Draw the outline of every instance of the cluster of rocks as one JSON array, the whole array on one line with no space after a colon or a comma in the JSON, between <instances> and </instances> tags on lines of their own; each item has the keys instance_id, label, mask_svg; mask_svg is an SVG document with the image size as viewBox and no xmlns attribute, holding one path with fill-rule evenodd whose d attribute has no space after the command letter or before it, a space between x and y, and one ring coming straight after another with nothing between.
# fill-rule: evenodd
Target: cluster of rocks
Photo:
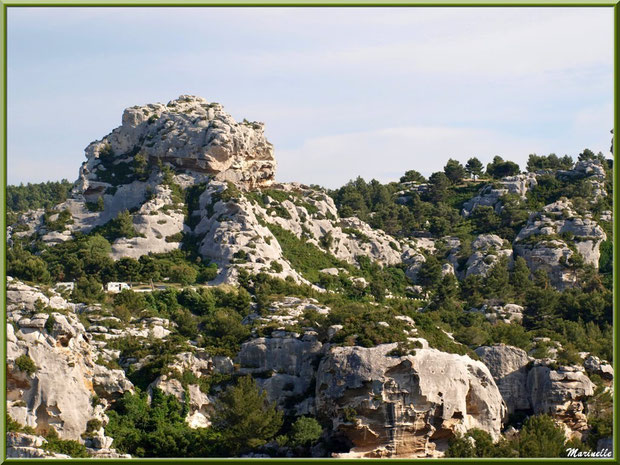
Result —
<instances>
[{"instance_id":1,"label":"cluster of rocks","mask_svg":"<svg viewBox=\"0 0 620 465\"><path fill-rule=\"evenodd\" d=\"M85 150L87 160L82 166L76 189L86 197L106 189L110 184L100 180L101 174L106 168L102 163L102 158L114 155L114 165L132 162L138 154L143 156L147 162L169 164L177 169L212 176L219 180L230 181L250 188L271 183L274 178L276 165L272 144L267 141L264 135L264 124L256 122L237 122L218 104L195 96L183 95L165 105L159 103L132 107L125 110L122 117L122 124L101 140L91 143Z\"/></svg>"},{"instance_id":2,"label":"cluster of rocks","mask_svg":"<svg viewBox=\"0 0 620 465\"><path fill-rule=\"evenodd\" d=\"M587 431L588 427L584 401L594 394L595 385L587 376L586 371L591 372L604 370L608 379L613 378L613 370L610 365L602 364L605 368L601 369L601 361L594 357L589 357L585 365L591 368L586 370L580 366L557 366L555 361L548 359L535 360L522 349L502 344L479 347L475 352L488 367L496 383L510 413L518 411L536 414L549 414L564 426L568 438L579 438Z\"/></svg>"},{"instance_id":3,"label":"cluster of rocks","mask_svg":"<svg viewBox=\"0 0 620 465\"><path fill-rule=\"evenodd\" d=\"M528 191L532 188L537 185L536 175L533 173L529 173L503 178L491 184L488 184L481 188L477 195L463 204L462 211L463 216L468 216L478 207L486 206L491 207L498 213L501 211L502 205L501 198L507 194L514 194L524 199Z\"/></svg>"},{"instance_id":4,"label":"cluster of rocks","mask_svg":"<svg viewBox=\"0 0 620 465\"><path fill-rule=\"evenodd\" d=\"M524 258L532 272L542 268L547 272L553 285L561 289L571 286L575 282L576 276L575 271L570 262L575 254L579 254L583 259L584 263L593 265L597 269L600 256L600 245L606 238L605 232L588 214L581 216L574 210L570 200L564 198L545 206L542 211L531 214L526 224L521 230L515 239L513 245L516 254Z\"/></svg>"},{"instance_id":5,"label":"cluster of rocks","mask_svg":"<svg viewBox=\"0 0 620 465\"><path fill-rule=\"evenodd\" d=\"M7 414L20 424L34 429L37 434L46 435L53 427L61 438L85 442L91 454L95 456L119 456L111 447L112 439L105 436L103 427L109 422L105 411L111 401L134 388L122 370L108 368L97 363L99 356L97 347L93 345L89 334L73 312L74 306L51 291L46 295L39 289L9 279L7 295ZM30 448L41 448L41 440L16 435L12 444L16 455L24 446L26 456L34 456ZM98 420L99 430L89 432L88 440L81 438L90 420Z\"/></svg>"}]
</instances>

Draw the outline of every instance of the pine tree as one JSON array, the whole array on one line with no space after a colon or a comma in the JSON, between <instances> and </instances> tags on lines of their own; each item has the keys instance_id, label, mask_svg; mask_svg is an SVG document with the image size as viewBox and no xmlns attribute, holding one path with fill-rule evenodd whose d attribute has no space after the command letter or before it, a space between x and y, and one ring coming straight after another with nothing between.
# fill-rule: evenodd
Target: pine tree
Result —
<instances>
[{"instance_id":1,"label":"pine tree","mask_svg":"<svg viewBox=\"0 0 620 465\"><path fill-rule=\"evenodd\" d=\"M475 157L471 157L467 162L465 166L465 170L475 181L477 177L481 176L483 173L483 165L479 159Z\"/></svg>"},{"instance_id":2,"label":"pine tree","mask_svg":"<svg viewBox=\"0 0 620 465\"><path fill-rule=\"evenodd\" d=\"M267 402L266 392L260 392L254 379L248 376L239 379L238 384L227 389L214 405L215 411L211 419L216 430L221 432L233 455L256 448L264 444L276 434L282 425L283 414L276 409L276 404Z\"/></svg>"}]
</instances>

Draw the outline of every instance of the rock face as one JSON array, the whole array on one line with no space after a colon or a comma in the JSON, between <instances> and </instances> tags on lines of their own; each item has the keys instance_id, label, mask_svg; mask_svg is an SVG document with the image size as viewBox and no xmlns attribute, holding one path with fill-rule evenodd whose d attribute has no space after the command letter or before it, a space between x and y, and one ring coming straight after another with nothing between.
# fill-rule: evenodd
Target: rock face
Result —
<instances>
[{"instance_id":1,"label":"rock face","mask_svg":"<svg viewBox=\"0 0 620 465\"><path fill-rule=\"evenodd\" d=\"M529 394L527 390L528 366L530 359L525 351L515 347L500 344L493 346L486 346L480 347L475 351L482 361L489 369L507 406L509 414L517 410L530 410Z\"/></svg>"},{"instance_id":2,"label":"rock face","mask_svg":"<svg viewBox=\"0 0 620 465\"><path fill-rule=\"evenodd\" d=\"M258 191L247 193L237 192L225 183L211 181L201 196L199 209L194 212L196 224L193 234L199 238L199 250L202 256L213 260L222 271L216 282L234 282L240 268L253 273L264 272L283 278L291 277L298 282L308 283L300 272L293 267L273 232L274 228L284 231L343 261L356 265L358 256L367 256L381 265L392 265L400 263L408 247L402 247L397 240L379 230L375 230L356 218L339 218L333 201L325 192L314 190L298 184L278 184L268 191ZM281 197L278 202L269 194ZM283 268L275 272L274 265Z\"/></svg>"},{"instance_id":3,"label":"rock face","mask_svg":"<svg viewBox=\"0 0 620 465\"><path fill-rule=\"evenodd\" d=\"M528 190L537 185L536 175L533 173L529 173L504 178L494 184L488 184L481 188L478 195L463 204L462 213L465 216L469 216L478 206L488 206L493 207L498 214L502 206L501 197L507 194L514 194L519 196L524 199Z\"/></svg>"},{"instance_id":4,"label":"rock face","mask_svg":"<svg viewBox=\"0 0 620 465\"><path fill-rule=\"evenodd\" d=\"M606 235L602 228L591 218L578 215L572 207L572 203L565 199L561 199L556 202L545 206L541 212L533 213L515 239L513 246L516 253L524 258L532 272L542 268L548 273L552 283L555 287L563 289L572 285L575 280L575 272L570 262L575 259L575 252L580 255L585 263L590 264L597 268L600 256L599 246L606 239Z\"/></svg>"},{"instance_id":5,"label":"rock face","mask_svg":"<svg viewBox=\"0 0 620 465\"><path fill-rule=\"evenodd\" d=\"M480 234L471 244L473 254L468 259L465 266L465 277L472 275L478 275L485 276L497 261L503 256L512 257L512 247L508 244L499 236L491 234Z\"/></svg>"},{"instance_id":6,"label":"rock face","mask_svg":"<svg viewBox=\"0 0 620 465\"><path fill-rule=\"evenodd\" d=\"M11 432L7 434L7 440L6 444L7 448L6 452L7 458L24 458L28 459L33 458L55 458L70 459L69 455L55 453L44 450L42 446L47 442L44 438L40 436L22 433Z\"/></svg>"},{"instance_id":7,"label":"rock face","mask_svg":"<svg viewBox=\"0 0 620 465\"><path fill-rule=\"evenodd\" d=\"M527 386L530 396L530 403L535 414L546 413L561 421L568 429L578 434L587 429L587 418L582 400L586 397L593 395L595 386L583 372L576 367L563 367L553 370L544 364L534 365L528 374Z\"/></svg>"},{"instance_id":8,"label":"rock face","mask_svg":"<svg viewBox=\"0 0 620 465\"><path fill-rule=\"evenodd\" d=\"M71 305L55 294L45 300L39 298L40 291L17 281L10 281L7 293L7 307L9 323L7 327L7 413L20 424L34 428L37 433L44 434L53 426L61 438L80 440L89 420L98 419L104 424L108 422L101 405L94 405L92 398L101 397L100 401L105 407L108 399L113 399L134 388L122 370L109 369L96 363L98 357L97 348L91 344L90 337L71 310ZM104 437L102 429L99 443L101 449L109 449L111 439ZM58 308L47 307L43 309L33 308L45 302ZM33 367L28 369L24 364L24 360L30 360Z\"/></svg>"},{"instance_id":9,"label":"rock face","mask_svg":"<svg viewBox=\"0 0 620 465\"><path fill-rule=\"evenodd\" d=\"M562 366L556 369L549 366L549 360L532 360L522 349L502 344L492 346L486 346L475 349L484 364L488 366L511 413L517 410L530 411L535 414L548 414L564 424L568 437L579 436L588 428L583 400L594 393L594 385L579 366Z\"/></svg>"},{"instance_id":10,"label":"rock face","mask_svg":"<svg viewBox=\"0 0 620 465\"><path fill-rule=\"evenodd\" d=\"M613 380L614 374L614 370L612 365L605 361L598 358L598 357L590 355L585 359L584 363L584 367L588 373L599 375L603 379L607 381Z\"/></svg>"},{"instance_id":11,"label":"rock face","mask_svg":"<svg viewBox=\"0 0 620 465\"><path fill-rule=\"evenodd\" d=\"M444 353L434 349L417 349L415 355L398 357L387 355L397 344L385 344L373 348L351 347L335 347L329 350L319 365L316 386L317 413L332 419L334 430L341 432L355 445L348 456L365 457L412 457L439 456L447 447L448 441L455 433L478 427L495 437L499 437L501 425L507 409L486 366L465 356Z\"/></svg>"},{"instance_id":12,"label":"rock face","mask_svg":"<svg viewBox=\"0 0 620 465\"><path fill-rule=\"evenodd\" d=\"M260 387L265 390L270 401L277 401L281 407L300 415L306 414L313 411L314 401L313 393L309 391L314 380L317 363L321 354L322 344L309 334L301 337L297 334L283 331L274 331L270 337L253 339L243 344L237 358L242 373L258 375L257 381ZM302 401L290 403L297 398Z\"/></svg>"},{"instance_id":13,"label":"rock face","mask_svg":"<svg viewBox=\"0 0 620 465\"><path fill-rule=\"evenodd\" d=\"M274 178L276 164L273 154L273 146L265 139L263 123L237 122L217 103L210 103L199 97L183 95L167 104L152 104L127 108L123 114L121 125L101 140L92 143L85 149L87 160L80 170L80 177L77 184L77 191L88 197L107 188L109 184L105 175L107 159L112 158L114 166L135 162L135 155L141 155L146 161L167 163L179 169L212 176L219 180L230 181L248 188L270 184Z\"/></svg>"}]
</instances>

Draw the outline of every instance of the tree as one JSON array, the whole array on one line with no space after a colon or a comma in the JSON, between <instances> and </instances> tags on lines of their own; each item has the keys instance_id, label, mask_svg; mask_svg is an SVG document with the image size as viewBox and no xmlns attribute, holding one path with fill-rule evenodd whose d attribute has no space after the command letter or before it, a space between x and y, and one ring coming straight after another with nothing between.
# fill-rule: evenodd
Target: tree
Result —
<instances>
[{"instance_id":1,"label":"tree","mask_svg":"<svg viewBox=\"0 0 620 465\"><path fill-rule=\"evenodd\" d=\"M404 173L404 174L400 179L401 184L402 183L409 182L422 183L426 182L426 178L417 171L413 170L409 170Z\"/></svg>"},{"instance_id":2,"label":"tree","mask_svg":"<svg viewBox=\"0 0 620 465\"><path fill-rule=\"evenodd\" d=\"M527 418L521 431L519 437L519 453L520 457L560 457L565 451L565 444L566 440L563 430L555 424L554 420L548 415L538 415Z\"/></svg>"},{"instance_id":3,"label":"tree","mask_svg":"<svg viewBox=\"0 0 620 465\"><path fill-rule=\"evenodd\" d=\"M484 293L486 297L498 298L506 301L512 296L512 289L509 282L508 261L507 256L503 256L493 264L486 276L484 286Z\"/></svg>"},{"instance_id":4,"label":"tree","mask_svg":"<svg viewBox=\"0 0 620 465\"><path fill-rule=\"evenodd\" d=\"M504 161L502 157L498 156L495 156L492 162L487 165L486 173L495 178L502 178L508 176L514 176L520 172L520 168L516 163L509 161Z\"/></svg>"},{"instance_id":5,"label":"tree","mask_svg":"<svg viewBox=\"0 0 620 465\"><path fill-rule=\"evenodd\" d=\"M94 303L103 300L105 294L104 293L102 284L95 278L91 276L92 277L80 277L76 284L72 296L75 301L86 303Z\"/></svg>"},{"instance_id":6,"label":"tree","mask_svg":"<svg viewBox=\"0 0 620 465\"><path fill-rule=\"evenodd\" d=\"M530 271L524 258L522 257L517 257L514 264L513 270L510 276L510 282L512 285L515 297L518 301L517 303L521 303L524 299L527 292L530 287L531 282L530 277Z\"/></svg>"},{"instance_id":7,"label":"tree","mask_svg":"<svg viewBox=\"0 0 620 465\"><path fill-rule=\"evenodd\" d=\"M122 257L116 264L116 268L119 278L124 280L128 280L130 283L136 280L141 270L142 266L138 260L128 257Z\"/></svg>"},{"instance_id":8,"label":"tree","mask_svg":"<svg viewBox=\"0 0 620 465\"><path fill-rule=\"evenodd\" d=\"M461 163L453 159L449 159L447 163L444 168L444 172L445 174L452 184L456 184L462 180L465 177L466 173L465 169Z\"/></svg>"},{"instance_id":9,"label":"tree","mask_svg":"<svg viewBox=\"0 0 620 465\"><path fill-rule=\"evenodd\" d=\"M482 176L484 168L483 165L479 159L475 157L471 157L467 162L465 166L465 170L475 181L477 177Z\"/></svg>"},{"instance_id":10,"label":"tree","mask_svg":"<svg viewBox=\"0 0 620 465\"><path fill-rule=\"evenodd\" d=\"M424 287L431 288L435 288L440 282L442 278L442 269L441 265L439 261L435 256L431 255L426 260L421 266L418 272L416 282Z\"/></svg>"},{"instance_id":11,"label":"tree","mask_svg":"<svg viewBox=\"0 0 620 465\"><path fill-rule=\"evenodd\" d=\"M170 268L170 278L172 281L180 283L186 285L195 284L198 274L195 268L187 264L181 263Z\"/></svg>"},{"instance_id":12,"label":"tree","mask_svg":"<svg viewBox=\"0 0 620 465\"><path fill-rule=\"evenodd\" d=\"M448 189L450 185L450 181L446 175L442 172L434 172L429 178L429 182L428 197L431 201L436 202L442 201L445 197L447 193Z\"/></svg>"},{"instance_id":13,"label":"tree","mask_svg":"<svg viewBox=\"0 0 620 465\"><path fill-rule=\"evenodd\" d=\"M307 446L315 442L320 438L323 429L319 423L315 418L303 416L297 419L292 426L290 436L292 444L298 446Z\"/></svg>"},{"instance_id":14,"label":"tree","mask_svg":"<svg viewBox=\"0 0 620 465\"><path fill-rule=\"evenodd\" d=\"M276 409L276 404L267 402L266 392L260 391L254 379L248 375L239 379L237 385L229 387L214 404L214 412L211 418L214 428L221 433L233 455L237 455L241 452L246 452L261 446L274 436L282 426L283 414Z\"/></svg>"}]
</instances>

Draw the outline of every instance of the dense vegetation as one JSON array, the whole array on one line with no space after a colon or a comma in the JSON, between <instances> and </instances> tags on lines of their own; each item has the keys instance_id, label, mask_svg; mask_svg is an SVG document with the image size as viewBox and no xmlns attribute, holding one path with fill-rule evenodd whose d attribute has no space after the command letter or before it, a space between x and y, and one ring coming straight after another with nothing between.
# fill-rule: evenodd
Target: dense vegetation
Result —
<instances>
[{"instance_id":1,"label":"dense vegetation","mask_svg":"<svg viewBox=\"0 0 620 465\"><path fill-rule=\"evenodd\" d=\"M537 184L524 197L506 193L499 198L502 207L480 206L465 216L462 206L486 187L501 189L500 178L520 173L520 166L496 156L486 167L475 156L464 164L450 158L443 171L431 174L427 179L414 170L406 171L400 181L385 184L358 178L329 193L342 217L356 216L404 242L413 237L436 238L434 251L422 250L424 261L417 273L416 285L405 275L406 265L381 266L360 255L354 265L335 258L329 251L332 238L326 233L317 246L306 230L300 237L277 224L262 222L277 239L285 259L314 287L263 273L251 274L239 268L239 286L208 286L219 270L197 253L197 237L181 232L165 240L183 243L181 250L113 261L110 255L113 240L137 236L130 211L122 211L116 218L86 234L74 233L70 240L52 246L44 244L38 236L14 237L7 251L7 275L46 287L65 280L75 282L75 289L67 297L76 302L99 305L102 327L121 330L148 317L169 319L171 334L164 339L124 335L107 341L106 348L120 351L119 360L140 360L123 366L137 391L113 402L105 432L114 438L117 450L139 457L193 457L237 455L276 446L290 448L296 456L308 455L310 447L320 439L325 427L312 417L286 418L248 376L216 374L201 376L169 369L176 354L202 348L212 355L236 356L245 341L282 328L282 322L260 322L274 311L272 304L286 296L309 297L330 308L329 314L309 309L285 329L303 334L304 328L315 328L319 342L337 345L372 347L387 342L399 343L392 355L412 354L420 347L409 340L412 327L435 348L476 358L475 347L503 343L521 348L538 360L551 355L557 342L562 347L554 357L558 365L581 364L580 351L613 361L613 233L610 222L601 217L613 207L612 163L586 149L579 156L580 160L601 159L607 176L603 184L608 194L593 201L593 185L586 179L561 174L575 165L572 157L530 155L526 169L537 174ZM584 264L577 252L569 264L575 272L575 285L563 291L556 290L544 270L531 273L524 259L513 255L496 260L485 276L472 274L461 279L443 269L450 258L457 274L464 272L476 236L491 232L504 240L507 249L533 213L563 197L570 199L578 214L591 213L609 236L601 245L599 268ZM495 443L487 433L474 429L450 442L449 457L558 457L571 445L549 416L529 416L516 437ZM43 207L46 230L63 231L72 219L68 211L52 212L51 207L65 199L71 185L65 181L8 188L8 214ZM205 207L211 214L216 200L231 201L243 196L275 216L291 218L281 202L287 199L314 215L319 210L302 195L270 189L245 193L230 184ZM597 440L611 435L611 399L600 378L596 394L587 403L591 431L587 445L593 448ZM113 166L114 153L104 152L101 175L115 187L130 179L147 179L149 172L146 161L137 154L126 154L129 161ZM189 409L188 384L198 384L202 391L217 396L211 427L192 429L184 422ZM197 208L204 184L183 189L174 183L171 170L159 167L177 208L185 213L185 223L194 229L200 219L189 214ZM516 304L524 307L522 322L489 321L480 308ZM179 381L185 390L184 401L148 386L162 374ZM86 453L78 442L61 441L52 429L47 436L49 450L81 457ZM144 283L152 292L141 293L125 290L115 295L104 292L102 284L114 281ZM38 368L28 356L16 360L17 369L31 376ZM249 260L248 252L236 252L233 262L237 266ZM364 241L363 233L346 227L343 232ZM117 362L100 359L96 363L120 369ZM319 272L328 267L342 270L337 276ZM456 237L461 245L455 251L446 235ZM281 263L271 262L270 271L283 272ZM82 313L79 318L87 328L92 322ZM14 431L28 431L11 420ZM342 327L336 334L327 334L336 324ZM569 235L556 237L572 244Z\"/></svg>"},{"instance_id":2,"label":"dense vegetation","mask_svg":"<svg viewBox=\"0 0 620 465\"><path fill-rule=\"evenodd\" d=\"M6 192L7 212L7 224L13 223L16 219L18 213L36 209L48 209L66 200L74 184L64 179L61 182L29 183L25 185L21 184L19 186L11 185L7 186Z\"/></svg>"}]
</instances>

